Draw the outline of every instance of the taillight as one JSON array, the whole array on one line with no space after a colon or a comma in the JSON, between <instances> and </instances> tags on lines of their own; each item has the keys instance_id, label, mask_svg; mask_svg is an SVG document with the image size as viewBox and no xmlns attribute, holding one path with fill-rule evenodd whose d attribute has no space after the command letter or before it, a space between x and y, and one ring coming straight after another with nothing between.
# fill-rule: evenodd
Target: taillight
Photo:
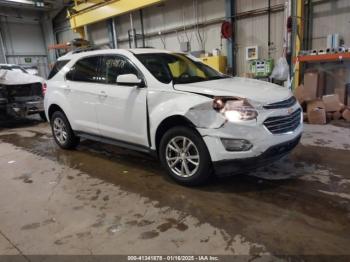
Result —
<instances>
[{"instance_id":1,"label":"taillight","mask_svg":"<svg viewBox=\"0 0 350 262\"><path fill-rule=\"evenodd\" d=\"M47 89L47 84L46 83L42 83L42 93L44 97Z\"/></svg>"}]
</instances>

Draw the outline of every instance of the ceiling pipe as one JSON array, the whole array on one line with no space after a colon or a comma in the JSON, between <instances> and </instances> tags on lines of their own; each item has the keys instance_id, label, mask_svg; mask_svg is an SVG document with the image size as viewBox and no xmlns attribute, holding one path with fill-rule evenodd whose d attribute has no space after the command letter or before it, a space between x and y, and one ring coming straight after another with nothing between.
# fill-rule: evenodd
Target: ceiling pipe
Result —
<instances>
[{"instance_id":1,"label":"ceiling pipe","mask_svg":"<svg viewBox=\"0 0 350 262\"><path fill-rule=\"evenodd\" d=\"M268 0L268 56L270 59L271 55L271 44L272 46L271 39L271 0Z\"/></svg>"}]
</instances>

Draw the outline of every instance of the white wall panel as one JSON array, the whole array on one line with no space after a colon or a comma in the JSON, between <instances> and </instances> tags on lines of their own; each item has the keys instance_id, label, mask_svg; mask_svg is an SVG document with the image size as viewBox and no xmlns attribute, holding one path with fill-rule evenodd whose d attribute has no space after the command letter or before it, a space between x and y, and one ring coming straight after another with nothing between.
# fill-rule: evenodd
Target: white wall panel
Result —
<instances>
[{"instance_id":1,"label":"white wall panel","mask_svg":"<svg viewBox=\"0 0 350 262\"><path fill-rule=\"evenodd\" d=\"M193 1L189 0L180 0L176 1L170 0L162 4L144 9L144 26L146 35L149 34L160 33L160 35L153 36L146 39L146 45L158 48L164 48L164 41L166 49L177 51L181 50L180 49L179 41L190 41L192 51L198 51L203 49L200 43L197 39L195 30L193 24L195 24L195 11ZM221 26L221 22L225 17L225 0L198 0L198 17L199 23L207 23L208 25L199 30L204 40L204 47L206 51L210 51L215 48L220 48ZM127 33L130 28L130 16L127 14L117 18L117 26L119 45L121 47L128 47L127 37ZM133 12L134 27L136 28L137 33L141 33L141 26L138 12ZM211 24L210 22L217 19L221 20L215 24ZM226 53L226 46L223 46L223 52ZM185 34L184 26L187 29ZM166 35L162 32L168 32ZM176 28L178 30L172 30Z\"/></svg>"},{"instance_id":2,"label":"white wall panel","mask_svg":"<svg viewBox=\"0 0 350 262\"><path fill-rule=\"evenodd\" d=\"M107 25L107 21L101 21L101 22L90 25L88 27L89 40L95 45L99 46L109 44L108 29Z\"/></svg>"},{"instance_id":3,"label":"white wall panel","mask_svg":"<svg viewBox=\"0 0 350 262\"><path fill-rule=\"evenodd\" d=\"M197 51L203 49L197 39L194 28L188 25L195 23L193 4L193 0L167 0L162 4L149 7L144 9L144 26L146 35L153 35L146 38L146 45L158 48L164 48L176 51L180 49L179 41L186 41L188 37L191 43L192 51ZM350 0L336 0L316 5L314 10L313 33L313 48L324 48L327 34L335 32L339 32L344 38L346 43L350 46L349 22ZM247 71L247 64L245 60L245 47L258 44L261 48L261 58L268 58L268 19L267 14L237 20L236 36L237 46L237 59L238 75ZM204 50L208 52L215 48L220 48L221 21L225 19L225 0L198 0L199 8L199 21L207 24L201 31L205 40ZM283 50L284 12L271 13L271 40L274 44L271 53L271 57L277 59L282 55ZM106 21L88 26L90 40L97 45L106 45L109 41ZM127 33L130 28L130 20L129 13L116 18L118 42L120 48L129 48ZM256 9L267 8L268 0L237 0L237 13L247 12ZM68 41L78 36L69 31L57 34L60 41ZM139 11L133 12L134 27L140 35L141 29ZM285 4L285 0L271 0L272 6ZM226 54L226 41L223 41L222 53ZM187 37L184 32L184 19L187 31ZM177 32L173 29L177 27Z\"/></svg>"},{"instance_id":4,"label":"white wall panel","mask_svg":"<svg viewBox=\"0 0 350 262\"><path fill-rule=\"evenodd\" d=\"M236 0L237 10L238 13L250 11L250 10L264 8L268 6L268 0ZM283 0L271 0L271 5L283 4L287 1Z\"/></svg>"},{"instance_id":5,"label":"white wall panel","mask_svg":"<svg viewBox=\"0 0 350 262\"><path fill-rule=\"evenodd\" d=\"M146 34L150 33L166 31L171 28L183 27L183 17L185 17L186 25L195 23L193 5L193 1L184 0L178 1L170 0L161 5L148 8L144 10L144 22ZM252 45L260 45L262 53L262 58L267 58L268 54L268 33L267 14L259 16L237 20L237 27L236 38L238 51L237 56L238 75L244 73L247 68L247 64L245 60L245 47ZM179 51L179 40L184 41L189 38L191 43L192 51L202 50L201 46L196 37L195 30L188 28L186 36L183 30L162 36L155 36L146 39L146 45L158 48L164 48L163 40L167 49ZM199 21L208 23L213 20L225 18L225 0L204 0L199 2ZM284 17L283 12L272 13L271 20L271 40L274 44L271 54L272 58L277 58L282 55L283 45L283 39ZM207 26L200 32L204 33L205 43L205 51L209 52L216 48L220 48L221 44L221 22ZM237 0L237 12L239 13L262 8L267 8L267 0ZM128 48L128 43L124 41L127 36L127 30L130 28L129 15L124 15L117 18L118 24L118 39L121 40L120 47L124 48ZM137 12L133 13L135 28L140 32L139 16ZM284 4L284 0L272 0L271 5ZM226 54L227 52L225 39L223 42L222 52Z\"/></svg>"},{"instance_id":6,"label":"white wall panel","mask_svg":"<svg viewBox=\"0 0 350 262\"><path fill-rule=\"evenodd\" d=\"M335 0L327 3L319 4L314 6L313 29L313 34L312 49L325 49L327 40L326 39L328 34L336 33L340 33L340 36L342 36L345 42L345 45L350 47L350 15L350 0Z\"/></svg>"},{"instance_id":7,"label":"white wall panel","mask_svg":"<svg viewBox=\"0 0 350 262\"><path fill-rule=\"evenodd\" d=\"M8 53L15 55L27 55L31 54L46 55L46 48L44 44L44 40L40 24L11 23L8 23L7 33L5 37L5 44L8 48Z\"/></svg>"},{"instance_id":8,"label":"white wall panel","mask_svg":"<svg viewBox=\"0 0 350 262\"><path fill-rule=\"evenodd\" d=\"M268 58L268 14L262 14L262 15L244 18L237 20L237 30L236 34L237 48L237 71L238 75L242 75L243 73L248 71L248 64L245 58L245 51L246 47L258 45L260 48L260 58ZM271 13L271 41L273 44L271 47L271 58L277 59L282 55L284 39L283 35L284 25L284 13L282 12ZM257 9L267 8L269 3L265 0L237 0L237 12L239 13L246 12ZM270 5L284 4L284 0L272 0Z\"/></svg>"},{"instance_id":9,"label":"white wall panel","mask_svg":"<svg viewBox=\"0 0 350 262\"><path fill-rule=\"evenodd\" d=\"M0 25L2 33L5 51L8 63L37 66L40 74L45 77L48 72L47 49L45 42L42 28L40 22L39 24L40 17L38 13L31 11L24 11L7 8L2 7L0 11ZM30 58L31 62L26 62L24 58Z\"/></svg>"},{"instance_id":10,"label":"white wall panel","mask_svg":"<svg viewBox=\"0 0 350 262\"><path fill-rule=\"evenodd\" d=\"M57 33L56 34L56 38L58 43L66 43L72 41L73 39L80 38L80 36L79 34L74 32L70 29L66 29Z\"/></svg>"},{"instance_id":11,"label":"white wall panel","mask_svg":"<svg viewBox=\"0 0 350 262\"><path fill-rule=\"evenodd\" d=\"M67 15L66 10L62 10L53 20L53 29L55 36L56 34L56 39L57 43L66 43L71 41L76 38L80 38L79 34L74 32L70 27L70 23L67 17Z\"/></svg>"}]
</instances>

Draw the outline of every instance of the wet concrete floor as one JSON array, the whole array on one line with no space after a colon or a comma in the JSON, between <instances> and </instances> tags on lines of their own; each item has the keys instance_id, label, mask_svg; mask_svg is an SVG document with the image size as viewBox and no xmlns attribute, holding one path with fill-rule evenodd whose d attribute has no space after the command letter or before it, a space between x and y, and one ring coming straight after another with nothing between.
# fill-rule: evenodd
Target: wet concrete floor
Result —
<instances>
[{"instance_id":1,"label":"wet concrete floor","mask_svg":"<svg viewBox=\"0 0 350 262\"><path fill-rule=\"evenodd\" d=\"M166 176L157 161L147 156L112 146L84 140L75 151L64 151L58 148L51 137L49 126L36 120L25 120L6 124L0 127L0 182L0 212L6 215L0 217L0 230L4 238L16 244L11 248L24 253L45 254L129 254L134 252L151 254L168 253L248 254L253 255L271 254L276 255L350 255L350 129L348 125L307 126L301 143L290 156L270 166L251 173L222 179L214 178L207 186L188 188L177 185ZM39 239L28 245L24 240L34 234ZM41 208L47 210L39 216ZM31 219L25 219L26 213Z\"/></svg>"}]
</instances>

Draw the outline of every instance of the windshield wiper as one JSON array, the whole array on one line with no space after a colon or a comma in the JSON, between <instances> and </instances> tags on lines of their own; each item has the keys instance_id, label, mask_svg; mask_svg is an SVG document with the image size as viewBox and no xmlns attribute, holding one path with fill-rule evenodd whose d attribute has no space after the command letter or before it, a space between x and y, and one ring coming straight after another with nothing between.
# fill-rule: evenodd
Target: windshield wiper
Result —
<instances>
[{"instance_id":1,"label":"windshield wiper","mask_svg":"<svg viewBox=\"0 0 350 262\"><path fill-rule=\"evenodd\" d=\"M186 78L174 78L174 83L177 84L186 84L200 82L208 80L202 77L194 76L192 77L184 79Z\"/></svg>"},{"instance_id":2,"label":"windshield wiper","mask_svg":"<svg viewBox=\"0 0 350 262\"><path fill-rule=\"evenodd\" d=\"M230 78L230 76L222 75L224 76L214 76L207 79L209 80L214 80L223 79Z\"/></svg>"}]
</instances>

